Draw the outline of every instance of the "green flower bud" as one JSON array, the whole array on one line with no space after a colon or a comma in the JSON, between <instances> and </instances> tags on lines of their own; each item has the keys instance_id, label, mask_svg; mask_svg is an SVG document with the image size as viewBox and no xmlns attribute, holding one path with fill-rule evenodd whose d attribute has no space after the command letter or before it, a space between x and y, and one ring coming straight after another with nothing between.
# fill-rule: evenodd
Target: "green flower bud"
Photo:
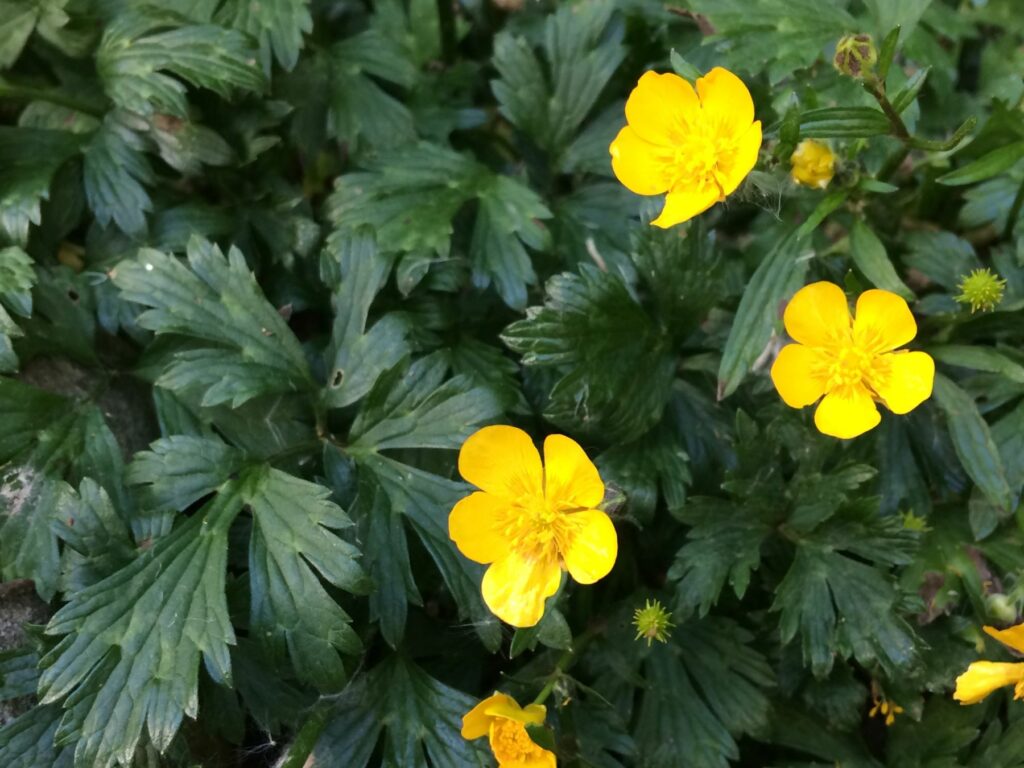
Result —
<instances>
[{"instance_id":1,"label":"green flower bud","mask_svg":"<svg viewBox=\"0 0 1024 768\"><path fill-rule=\"evenodd\" d=\"M959 284L961 293L953 298L958 302L970 305L972 313L978 310L991 311L1002 301L1006 280L1001 278L988 268L973 270L969 275L963 276Z\"/></svg>"},{"instance_id":2,"label":"green flower bud","mask_svg":"<svg viewBox=\"0 0 1024 768\"><path fill-rule=\"evenodd\" d=\"M658 600L651 601L647 600L644 607L635 610L633 623L637 630L635 639L646 639L649 647L654 639L662 643L667 642L669 631L675 626L671 621L671 614L665 610Z\"/></svg>"},{"instance_id":3,"label":"green flower bud","mask_svg":"<svg viewBox=\"0 0 1024 768\"><path fill-rule=\"evenodd\" d=\"M838 42L834 59L834 66L842 73L858 79L863 79L871 74L878 57L877 51L870 35L866 34L852 34L844 37Z\"/></svg>"}]
</instances>

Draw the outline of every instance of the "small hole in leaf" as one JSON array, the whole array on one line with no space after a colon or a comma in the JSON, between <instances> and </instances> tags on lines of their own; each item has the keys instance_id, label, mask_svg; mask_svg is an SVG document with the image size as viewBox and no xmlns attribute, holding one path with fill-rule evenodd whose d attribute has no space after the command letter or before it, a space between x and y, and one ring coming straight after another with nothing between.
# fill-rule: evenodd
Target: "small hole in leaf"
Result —
<instances>
[{"instance_id":1,"label":"small hole in leaf","mask_svg":"<svg viewBox=\"0 0 1024 768\"><path fill-rule=\"evenodd\" d=\"M336 369L334 373L331 381L331 385L334 389L341 385L344 378L344 372L340 369Z\"/></svg>"},{"instance_id":2,"label":"small hole in leaf","mask_svg":"<svg viewBox=\"0 0 1024 768\"><path fill-rule=\"evenodd\" d=\"M80 297L77 291L70 287L67 292L68 298L73 302L77 302Z\"/></svg>"}]
</instances>

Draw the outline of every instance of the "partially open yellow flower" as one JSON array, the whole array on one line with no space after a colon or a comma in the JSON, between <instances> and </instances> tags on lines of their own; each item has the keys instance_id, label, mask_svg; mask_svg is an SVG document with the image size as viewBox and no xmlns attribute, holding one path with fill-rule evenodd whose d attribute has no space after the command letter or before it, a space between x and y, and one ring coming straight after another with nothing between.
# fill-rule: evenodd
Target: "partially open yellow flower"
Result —
<instances>
[{"instance_id":1,"label":"partially open yellow flower","mask_svg":"<svg viewBox=\"0 0 1024 768\"><path fill-rule=\"evenodd\" d=\"M604 498L604 486L596 468L576 441L562 435L549 435L544 442L544 465L530 437L522 430L508 426L489 426L478 431L465 441L459 454L459 471L465 480L481 489L456 503L449 518L449 534L462 553L471 560L490 565L482 581L483 600L498 617L516 627L534 626L544 614L544 601L558 590L563 567L578 583L592 584L610 572L617 555L617 536L610 518L597 508Z\"/></svg>"},{"instance_id":2,"label":"partially open yellow flower","mask_svg":"<svg viewBox=\"0 0 1024 768\"><path fill-rule=\"evenodd\" d=\"M967 670L957 678L954 698L964 705L977 704L998 688L1010 685L1014 685L1014 699L1024 699L1024 663L1003 663L984 661L971 663ZM997 630L986 625L983 630L995 639L1020 653L1024 653L1024 623L1005 630Z\"/></svg>"},{"instance_id":3,"label":"partially open yellow flower","mask_svg":"<svg viewBox=\"0 0 1024 768\"><path fill-rule=\"evenodd\" d=\"M786 307L784 321L787 332L797 343L783 347L771 369L771 377L784 403L796 409L821 401L815 413L815 424L822 433L839 438L852 438L874 428L881 420L875 401L883 403L892 413L907 414L931 395L934 377L934 360L925 352L893 351L915 338L917 329L916 323L905 300L892 292L876 289L865 291L856 302L856 319L851 319L846 297L841 288L831 282L817 282L800 289Z\"/></svg>"},{"instance_id":4,"label":"partially open yellow flower","mask_svg":"<svg viewBox=\"0 0 1024 768\"><path fill-rule=\"evenodd\" d=\"M827 186L833 177L835 165L835 155L826 144L810 139L805 139L798 144L790 159L791 163L791 176L795 182L805 186L823 189Z\"/></svg>"},{"instance_id":5,"label":"partially open yellow flower","mask_svg":"<svg viewBox=\"0 0 1024 768\"><path fill-rule=\"evenodd\" d=\"M754 121L754 105L748 89L736 75L717 66L696 82L696 89L678 75L648 72L643 75L627 100L625 114L628 122L610 146L613 171L621 183L633 192L643 195L667 194L662 212L651 224L665 228L681 223L701 213L733 192L756 164L762 138L761 121Z\"/></svg>"},{"instance_id":6,"label":"partially open yellow flower","mask_svg":"<svg viewBox=\"0 0 1024 768\"><path fill-rule=\"evenodd\" d=\"M464 739L471 740L488 736L491 749L500 768L556 768L556 756L533 742L525 729L528 724L543 725L546 715L545 706L538 704L531 704L522 709L513 698L505 694L496 693L482 701L463 717L461 734Z\"/></svg>"}]
</instances>

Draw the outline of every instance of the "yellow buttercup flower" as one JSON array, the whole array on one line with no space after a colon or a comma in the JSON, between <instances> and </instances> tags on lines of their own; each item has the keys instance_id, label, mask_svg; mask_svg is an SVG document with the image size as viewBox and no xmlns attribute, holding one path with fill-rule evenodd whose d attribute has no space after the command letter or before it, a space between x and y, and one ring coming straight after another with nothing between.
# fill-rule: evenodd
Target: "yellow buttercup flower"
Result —
<instances>
[{"instance_id":1,"label":"yellow buttercup flower","mask_svg":"<svg viewBox=\"0 0 1024 768\"><path fill-rule=\"evenodd\" d=\"M881 420L875 401L883 403L893 413L906 414L931 396L935 368L933 359L925 352L896 350L913 339L917 331L916 323L905 300L891 292L875 289L862 293L857 302L855 319L851 319L846 297L841 288L831 282L817 282L800 289L786 307L784 321L787 332L797 342L783 347L771 369L771 377L784 403L796 409L821 401L815 412L815 424L822 433L839 438L852 438L874 428Z\"/></svg>"},{"instance_id":2,"label":"yellow buttercup flower","mask_svg":"<svg viewBox=\"0 0 1024 768\"><path fill-rule=\"evenodd\" d=\"M496 693L482 701L463 717L461 734L464 739L473 740L488 735L490 746L500 768L556 768L556 755L532 742L526 729L527 724L543 725L546 715L545 706L538 704L531 704L522 709L513 698L505 694Z\"/></svg>"},{"instance_id":3,"label":"yellow buttercup flower","mask_svg":"<svg viewBox=\"0 0 1024 768\"><path fill-rule=\"evenodd\" d=\"M957 677L954 698L964 705L977 704L1000 687L1014 685L1014 699L1024 699L1024 663L1003 663L984 661L971 663L966 672ZM995 639L1020 653L1024 653L1024 623L1005 630L997 630L989 626L984 626L984 631Z\"/></svg>"},{"instance_id":4,"label":"yellow buttercup flower","mask_svg":"<svg viewBox=\"0 0 1024 768\"><path fill-rule=\"evenodd\" d=\"M482 581L483 600L498 617L516 627L534 626L544 614L544 601L558 590L563 568L579 583L592 584L610 572L617 555L617 533L607 514L597 508L604 498L604 485L595 467L578 443L563 435L550 435L544 441L544 465L529 435L511 426L489 426L467 438L459 453L459 471L463 478L480 489L456 503L449 518L449 534L461 552L471 560L490 565Z\"/></svg>"},{"instance_id":5,"label":"yellow buttercup flower","mask_svg":"<svg viewBox=\"0 0 1024 768\"><path fill-rule=\"evenodd\" d=\"M733 192L755 165L762 140L761 123L754 120L754 105L748 89L736 75L717 66L696 82L696 89L678 75L648 72L643 75L627 100L625 111L627 122L610 146L613 171L621 183L633 192L643 195L667 194L662 212L651 224L665 228L681 223L701 213Z\"/></svg>"},{"instance_id":6,"label":"yellow buttercup flower","mask_svg":"<svg viewBox=\"0 0 1024 768\"><path fill-rule=\"evenodd\" d=\"M835 155L826 144L810 139L805 139L798 144L790 159L791 163L791 177L795 182L805 186L823 189L827 186L833 177L835 165Z\"/></svg>"}]
</instances>

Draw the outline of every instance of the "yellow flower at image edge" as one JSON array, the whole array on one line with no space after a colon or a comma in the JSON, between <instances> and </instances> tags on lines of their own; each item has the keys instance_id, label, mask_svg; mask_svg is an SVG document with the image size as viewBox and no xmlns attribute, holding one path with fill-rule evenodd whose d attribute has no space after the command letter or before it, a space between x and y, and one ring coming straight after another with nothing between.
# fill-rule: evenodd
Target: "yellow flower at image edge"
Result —
<instances>
[{"instance_id":1,"label":"yellow flower at image edge","mask_svg":"<svg viewBox=\"0 0 1024 768\"><path fill-rule=\"evenodd\" d=\"M1024 699L1024 663L1011 663L979 661L971 664L967 670L956 679L955 699L965 706L978 703L1000 687L1014 685L1014 699ZM984 627L985 632L1003 644L1019 652L1024 654L1024 623L1005 630L997 630L989 626Z\"/></svg>"},{"instance_id":2,"label":"yellow flower at image edge","mask_svg":"<svg viewBox=\"0 0 1024 768\"><path fill-rule=\"evenodd\" d=\"M785 309L784 322L786 330L796 343L783 347L771 369L771 377L784 403L796 409L821 401L815 412L815 424L822 433L839 438L852 438L877 426L880 420L876 399L895 414L907 414L931 395L935 368L933 359L925 352L896 350L916 337L917 327L906 301L894 293L877 289L867 290L857 299L855 319L851 319L846 297L840 286L827 282L817 282L804 287L796 293Z\"/></svg>"},{"instance_id":3,"label":"yellow flower at image edge","mask_svg":"<svg viewBox=\"0 0 1024 768\"><path fill-rule=\"evenodd\" d=\"M543 705L533 703L522 709L511 696L500 693L496 693L482 701L463 717L461 734L464 739L473 740L488 735L491 749L500 768L556 768L556 755L532 742L526 729L527 724L543 725L547 711Z\"/></svg>"},{"instance_id":4,"label":"yellow flower at image edge","mask_svg":"<svg viewBox=\"0 0 1024 768\"><path fill-rule=\"evenodd\" d=\"M795 182L805 186L821 189L827 187L834 174L835 156L831 150L826 144L810 139L805 139L798 144L790 159L791 163L791 176Z\"/></svg>"},{"instance_id":5,"label":"yellow flower at image edge","mask_svg":"<svg viewBox=\"0 0 1024 768\"><path fill-rule=\"evenodd\" d=\"M507 426L489 426L467 438L459 453L459 472L465 480L480 489L458 502L449 516L449 535L463 554L471 560L490 565L482 580L482 595L490 610L513 627L531 627L542 619L545 599L557 592L563 568L579 583L592 584L609 573L617 557L617 535L609 516L597 508L604 498L604 485L595 466L576 442L563 435L549 435L544 442L544 464L530 437L522 430Z\"/></svg>"},{"instance_id":6,"label":"yellow flower at image edge","mask_svg":"<svg viewBox=\"0 0 1024 768\"><path fill-rule=\"evenodd\" d=\"M762 139L761 123L754 120L754 105L748 89L736 75L718 66L696 81L696 89L676 74L645 73L629 96L625 107L626 123L610 146L613 171L621 183L635 193L642 195L667 194L662 212L651 224L665 228L681 223L701 213L734 192L756 163Z\"/></svg>"}]
</instances>

